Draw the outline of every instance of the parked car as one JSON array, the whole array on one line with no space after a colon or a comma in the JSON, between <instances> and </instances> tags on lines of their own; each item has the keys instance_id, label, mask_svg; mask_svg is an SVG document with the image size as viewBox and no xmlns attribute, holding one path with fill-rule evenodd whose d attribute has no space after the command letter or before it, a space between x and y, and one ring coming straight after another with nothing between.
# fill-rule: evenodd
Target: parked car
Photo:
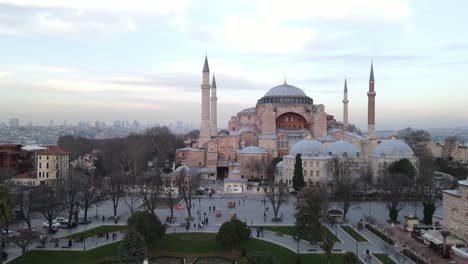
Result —
<instances>
[{"instance_id":1,"label":"parked car","mask_svg":"<svg viewBox=\"0 0 468 264\"><path fill-rule=\"evenodd\" d=\"M5 237L11 238L18 237L20 234L18 232L14 232L9 230L10 231L3 230L2 232L2 236Z\"/></svg>"},{"instance_id":2,"label":"parked car","mask_svg":"<svg viewBox=\"0 0 468 264\"><path fill-rule=\"evenodd\" d=\"M62 226L67 225L68 225L68 219L66 219L62 217L59 217L55 219L54 218L53 222L60 223Z\"/></svg>"},{"instance_id":3,"label":"parked car","mask_svg":"<svg viewBox=\"0 0 468 264\"><path fill-rule=\"evenodd\" d=\"M61 224L57 222L52 221L54 222L52 222L52 227L53 229L57 229L61 228ZM49 223L50 222L46 221L44 222L43 223L43 227L45 228L49 228Z\"/></svg>"}]
</instances>

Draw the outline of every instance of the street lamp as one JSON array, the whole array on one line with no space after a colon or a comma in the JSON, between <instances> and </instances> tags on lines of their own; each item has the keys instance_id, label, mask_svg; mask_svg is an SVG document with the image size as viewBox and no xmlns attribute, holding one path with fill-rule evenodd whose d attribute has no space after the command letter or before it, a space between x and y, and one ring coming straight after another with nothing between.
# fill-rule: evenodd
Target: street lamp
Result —
<instances>
[{"instance_id":1,"label":"street lamp","mask_svg":"<svg viewBox=\"0 0 468 264\"><path fill-rule=\"evenodd\" d=\"M198 198L199 204L199 221L201 221L201 198Z\"/></svg>"}]
</instances>

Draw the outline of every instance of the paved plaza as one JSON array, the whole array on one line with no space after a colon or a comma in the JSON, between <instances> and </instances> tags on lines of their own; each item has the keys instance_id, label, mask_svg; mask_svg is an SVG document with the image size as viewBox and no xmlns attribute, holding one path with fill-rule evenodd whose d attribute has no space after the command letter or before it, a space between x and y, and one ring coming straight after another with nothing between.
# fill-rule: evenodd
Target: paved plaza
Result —
<instances>
[{"instance_id":1,"label":"paved plaza","mask_svg":"<svg viewBox=\"0 0 468 264\"><path fill-rule=\"evenodd\" d=\"M217 195L210 199L205 196L192 198L192 215L195 219L190 222L192 227L187 231L180 223L186 223L187 211L174 209L175 222L167 229L167 233L188 232L209 232L216 233L221 225L234 213L238 219L246 222L249 226L282 225L294 225L295 220L294 215L295 198L291 196L288 202L283 204L279 212L279 216L283 216L283 222L272 222L273 211L269 202L263 203L264 196L249 196L237 195L225 196ZM360 232L370 243L357 243L346 233L342 229L329 226L330 230L337 235L342 242L334 244L334 252L339 253L350 251L357 254L363 260L363 255L367 249L372 253L383 251L383 242L365 229ZM114 221L106 219L112 215L112 205L110 199L101 204L98 208L98 218L96 219L96 210L90 210L89 214L93 222L88 225L80 225L76 228L70 229L63 229L56 233L48 236L48 238L59 238L103 225L114 225ZM305 241L298 242L288 235L279 236L273 232L265 231L264 236L259 238L285 247L296 252L299 245L299 253L308 254L321 253L322 251L318 245L311 245ZM45 245L45 250L70 250L78 251L87 250L120 240L124 236L119 232L115 241L104 238L87 238L84 246L82 242L74 242L72 248L55 248L54 244L50 242ZM369 213L369 202L353 204L347 216L348 224L354 226ZM382 202L371 202L370 207L371 215L377 223L385 225L389 213ZM117 224L124 225L131 212L122 200L119 206L118 213L121 219ZM20 255L20 249L11 244L6 247L10 260ZM169 208L157 208L156 213L163 222L170 213ZM208 224L201 229L194 228L193 224L198 222L198 218L202 218L208 217ZM414 214L414 207L408 204L399 216L403 222L403 215ZM42 230L41 225L44 219L37 215L33 222L34 228ZM223 216L217 217L213 208L221 210ZM228 201L235 201L235 208L228 208ZM422 208L417 206L417 216L422 217ZM30 250L44 250L35 248L38 244L30 245ZM68 240L61 240L60 245L66 244ZM186 207L183 199L179 205ZM264 211L268 217L264 219ZM106 220L102 221L103 214ZM378 263L374 260L370 263ZM441 211L440 207L436 213Z\"/></svg>"}]
</instances>

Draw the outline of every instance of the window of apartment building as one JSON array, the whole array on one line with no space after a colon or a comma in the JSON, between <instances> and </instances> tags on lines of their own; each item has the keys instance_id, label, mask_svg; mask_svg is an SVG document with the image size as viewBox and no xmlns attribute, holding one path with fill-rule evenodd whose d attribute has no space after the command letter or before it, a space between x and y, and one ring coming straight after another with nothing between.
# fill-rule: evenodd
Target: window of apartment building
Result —
<instances>
[{"instance_id":1,"label":"window of apartment building","mask_svg":"<svg viewBox=\"0 0 468 264\"><path fill-rule=\"evenodd\" d=\"M46 163L46 167L48 170L49 167L49 163Z\"/></svg>"},{"instance_id":2,"label":"window of apartment building","mask_svg":"<svg viewBox=\"0 0 468 264\"><path fill-rule=\"evenodd\" d=\"M49 176L49 172L46 172L46 178L50 177Z\"/></svg>"},{"instance_id":3,"label":"window of apartment building","mask_svg":"<svg viewBox=\"0 0 468 264\"><path fill-rule=\"evenodd\" d=\"M60 178L59 171L56 171L56 177L57 179Z\"/></svg>"},{"instance_id":4,"label":"window of apartment building","mask_svg":"<svg viewBox=\"0 0 468 264\"><path fill-rule=\"evenodd\" d=\"M40 155L39 155L39 156L40 161L42 156Z\"/></svg>"},{"instance_id":5,"label":"window of apartment building","mask_svg":"<svg viewBox=\"0 0 468 264\"><path fill-rule=\"evenodd\" d=\"M316 171L316 176L319 177L320 177L320 171Z\"/></svg>"},{"instance_id":6,"label":"window of apartment building","mask_svg":"<svg viewBox=\"0 0 468 264\"><path fill-rule=\"evenodd\" d=\"M42 168L42 163L39 162L39 168Z\"/></svg>"},{"instance_id":7,"label":"window of apartment building","mask_svg":"<svg viewBox=\"0 0 468 264\"><path fill-rule=\"evenodd\" d=\"M46 156L46 159L49 160L49 156Z\"/></svg>"},{"instance_id":8,"label":"window of apartment building","mask_svg":"<svg viewBox=\"0 0 468 264\"><path fill-rule=\"evenodd\" d=\"M59 163L56 163L56 169L59 169Z\"/></svg>"}]
</instances>

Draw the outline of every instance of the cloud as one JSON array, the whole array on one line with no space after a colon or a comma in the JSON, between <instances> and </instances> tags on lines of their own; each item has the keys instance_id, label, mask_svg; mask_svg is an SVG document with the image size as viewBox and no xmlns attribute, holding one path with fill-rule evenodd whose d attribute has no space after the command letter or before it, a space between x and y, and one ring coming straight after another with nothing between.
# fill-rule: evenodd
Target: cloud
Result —
<instances>
[{"instance_id":1,"label":"cloud","mask_svg":"<svg viewBox=\"0 0 468 264\"><path fill-rule=\"evenodd\" d=\"M123 31L134 31L139 29L139 24L143 24L148 19L157 20L157 18L169 18L174 17L178 18L183 17L189 5L190 1L124 1L120 0L112 1L92 1L86 0L76 1L62 0L64 1L46 0L37 1L21 0L0 0L0 33L9 34L27 34L64 35L76 37L76 34L93 34L97 37Z\"/></svg>"},{"instance_id":2,"label":"cloud","mask_svg":"<svg viewBox=\"0 0 468 264\"><path fill-rule=\"evenodd\" d=\"M316 19L339 20L345 19L358 20L370 20L391 21L395 22L406 21L412 13L408 0L356 0L352 1L332 0L325 1L321 0L297 0L281 1L259 0L259 12L260 16L269 21L279 21Z\"/></svg>"},{"instance_id":3,"label":"cloud","mask_svg":"<svg viewBox=\"0 0 468 264\"><path fill-rule=\"evenodd\" d=\"M13 75L13 73L9 72L0 72L0 79L5 79Z\"/></svg>"}]
</instances>

